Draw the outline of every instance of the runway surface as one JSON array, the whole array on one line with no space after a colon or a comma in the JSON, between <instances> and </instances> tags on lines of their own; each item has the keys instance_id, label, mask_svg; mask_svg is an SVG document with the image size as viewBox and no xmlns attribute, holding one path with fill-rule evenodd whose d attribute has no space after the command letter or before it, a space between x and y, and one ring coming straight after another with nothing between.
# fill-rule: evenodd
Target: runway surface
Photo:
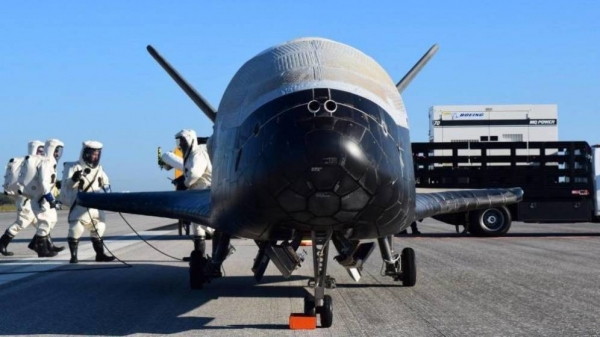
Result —
<instances>
[{"instance_id":1,"label":"runway surface","mask_svg":"<svg viewBox=\"0 0 600 337\"><path fill-rule=\"evenodd\" d=\"M311 249L306 246L307 259L290 279L283 279L271 263L262 284L256 284L250 270L257 248L252 240L232 240L237 251L225 263L226 277L214 281L202 290L189 290L187 263L173 260L158 253L136 237L117 214L109 213L107 224L107 244L114 254L129 264L91 262L94 254L88 240L80 243L80 264L68 265L68 248L55 258L39 259L26 246L34 232L28 228L8 246L16 255L12 257L0 257L0 335L44 334L53 335L159 335L163 334L225 336L267 335L282 336L600 336L600 224L533 224L515 223L505 238L478 238L457 234L453 227L428 219L418 225L424 235L395 238L396 251L408 245L416 250L418 274L416 287L407 288L387 277L380 276L381 259L377 248L366 264L361 282L355 283L335 261L329 261L329 273L337 280L338 288L326 291L333 296L334 319L332 328L309 331L290 331L287 326L289 313L302 311L304 295L311 289L305 286L312 273ZM192 246L190 239L178 235L172 220L129 215L125 218L159 249L178 258L189 254ZM61 212L59 223L53 233L56 244L66 245L66 212ZM13 218L12 214L1 213L2 232Z\"/></svg>"}]
</instances>

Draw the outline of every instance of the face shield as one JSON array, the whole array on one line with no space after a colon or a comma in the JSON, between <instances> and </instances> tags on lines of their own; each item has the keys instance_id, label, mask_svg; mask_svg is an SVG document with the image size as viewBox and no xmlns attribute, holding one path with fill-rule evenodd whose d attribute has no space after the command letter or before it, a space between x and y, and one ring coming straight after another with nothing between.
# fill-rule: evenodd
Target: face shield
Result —
<instances>
[{"instance_id":1,"label":"face shield","mask_svg":"<svg viewBox=\"0 0 600 337\"><path fill-rule=\"evenodd\" d=\"M190 147L190 145L186 139L184 138L186 137L179 137L177 138L176 139L176 146L181 150L184 155L186 155Z\"/></svg>"},{"instance_id":2,"label":"face shield","mask_svg":"<svg viewBox=\"0 0 600 337\"><path fill-rule=\"evenodd\" d=\"M57 161L62 157L63 151L63 146L57 146L54 151L54 157Z\"/></svg>"},{"instance_id":3,"label":"face shield","mask_svg":"<svg viewBox=\"0 0 600 337\"><path fill-rule=\"evenodd\" d=\"M85 148L83 151L82 158L85 163L90 167L92 168L96 168L99 164L101 155L101 149Z\"/></svg>"},{"instance_id":4,"label":"face shield","mask_svg":"<svg viewBox=\"0 0 600 337\"><path fill-rule=\"evenodd\" d=\"M36 152L35 154L38 155L45 155L44 149L44 145L41 145L37 147Z\"/></svg>"},{"instance_id":5,"label":"face shield","mask_svg":"<svg viewBox=\"0 0 600 337\"><path fill-rule=\"evenodd\" d=\"M45 151L44 150L45 143L37 140L33 140L35 141L31 141L28 143L27 152L28 155L44 155ZM40 153L39 149L41 146L42 151Z\"/></svg>"}]
</instances>

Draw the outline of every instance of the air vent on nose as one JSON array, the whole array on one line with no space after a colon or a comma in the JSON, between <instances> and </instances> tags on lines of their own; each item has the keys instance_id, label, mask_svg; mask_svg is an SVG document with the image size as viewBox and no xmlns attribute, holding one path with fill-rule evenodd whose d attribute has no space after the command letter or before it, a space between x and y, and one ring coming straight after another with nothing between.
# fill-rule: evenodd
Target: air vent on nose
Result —
<instances>
[{"instance_id":1,"label":"air vent on nose","mask_svg":"<svg viewBox=\"0 0 600 337\"><path fill-rule=\"evenodd\" d=\"M324 104L324 107L327 112L332 113L336 111L337 109L337 104L336 102L331 100L327 100Z\"/></svg>"},{"instance_id":2,"label":"air vent on nose","mask_svg":"<svg viewBox=\"0 0 600 337\"><path fill-rule=\"evenodd\" d=\"M320 110L321 106L321 105L318 101L314 100L313 100L309 102L307 107L310 112L312 113L316 113Z\"/></svg>"}]
</instances>

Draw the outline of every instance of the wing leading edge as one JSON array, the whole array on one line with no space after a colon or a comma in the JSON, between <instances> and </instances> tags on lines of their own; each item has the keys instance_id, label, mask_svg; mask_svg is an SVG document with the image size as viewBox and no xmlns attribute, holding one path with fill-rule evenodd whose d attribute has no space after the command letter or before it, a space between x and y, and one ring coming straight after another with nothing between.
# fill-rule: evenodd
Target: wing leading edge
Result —
<instances>
[{"instance_id":1,"label":"wing leading edge","mask_svg":"<svg viewBox=\"0 0 600 337\"><path fill-rule=\"evenodd\" d=\"M429 193L417 193L416 197L415 220L442 214L461 212L500 206L516 203L521 201L523 197L523 192L521 188L513 188L509 189L464 190Z\"/></svg>"},{"instance_id":2,"label":"wing leading edge","mask_svg":"<svg viewBox=\"0 0 600 337\"><path fill-rule=\"evenodd\" d=\"M215 228L210 221L211 206L210 195L210 189L204 190L153 192L119 193L79 193L77 199L77 204L84 207L92 208L110 211L169 218L185 220Z\"/></svg>"}]
</instances>

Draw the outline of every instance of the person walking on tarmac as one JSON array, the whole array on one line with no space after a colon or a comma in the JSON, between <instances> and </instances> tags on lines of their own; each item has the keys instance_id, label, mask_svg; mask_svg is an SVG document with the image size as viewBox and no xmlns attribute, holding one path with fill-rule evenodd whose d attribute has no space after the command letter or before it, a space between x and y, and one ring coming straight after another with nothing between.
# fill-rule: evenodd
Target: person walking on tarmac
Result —
<instances>
[{"instance_id":1,"label":"person walking on tarmac","mask_svg":"<svg viewBox=\"0 0 600 337\"><path fill-rule=\"evenodd\" d=\"M17 193L16 195L11 195L15 202L17 217L14 223L10 225L0 239L0 254L7 256L12 256L13 252L8 251L7 247L13 238L30 225L34 225L37 229L37 221L33 213L31 206L31 201L26 197ZM38 140L35 140L28 143L28 156L32 156L36 155L40 156L44 156L44 143ZM15 165L14 172L17 173L16 171L24 159L24 157L20 158L12 158L9 163L9 165ZM57 251L61 251L64 247L61 249L57 247ZM8 179L8 172L5 179ZM15 179L18 177L10 177ZM9 182L5 182L7 185Z\"/></svg>"},{"instance_id":2,"label":"person walking on tarmac","mask_svg":"<svg viewBox=\"0 0 600 337\"><path fill-rule=\"evenodd\" d=\"M109 262L114 260L115 256L107 256L104 252L104 247L102 238L106 228L104 211L96 209L90 209L77 205L75 201L78 192L93 193L102 191L106 192L110 191L109 179L107 175L100 164L100 160L103 144L96 141L85 141L82 145L79 160L76 162L65 163L61 193L61 201L70 207L68 218L69 225L68 242L71 255L70 263L78 263L78 256L77 258L79 240L85 229L89 230L94 251L96 252L95 262Z\"/></svg>"},{"instance_id":3,"label":"person walking on tarmac","mask_svg":"<svg viewBox=\"0 0 600 337\"><path fill-rule=\"evenodd\" d=\"M57 202L52 193L52 190L56 183L56 166L63 153L64 143L57 139L50 139L45 142L44 150L45 156L35 155L26 157L19 172L19 184L22 188L21 195L30 199L32 210L37 221L37 228L34 247L39 257L51 257L56 256L63 247L55 247L52 242L49 234L56 224L57 220Z\"/></svg>"},{"instance_id":4,"label":"person walking on tarmac","mask_svg":"<svg viewBox=\"0 0 600 337\"><path fill-rule=\"evenodd\" d=\"M178 179L172 180L179 190L198 190L210 188L212 176L212 166L209 155L207 145L209 138L199 138L194 130L186 129L179 131L175 136L177 146L181 149L183 156L183 173ZM229 253L235 249L229 244L230 236L203 225L193 223L192 226L194 238L194 250L189 258L192 259L192 255L197 254L204 259L206 247L206 235L211 233L213 241L213 255L211 271L212 276L220 276L220 268L222 263Z\"/></svg>"}]
</instances>

